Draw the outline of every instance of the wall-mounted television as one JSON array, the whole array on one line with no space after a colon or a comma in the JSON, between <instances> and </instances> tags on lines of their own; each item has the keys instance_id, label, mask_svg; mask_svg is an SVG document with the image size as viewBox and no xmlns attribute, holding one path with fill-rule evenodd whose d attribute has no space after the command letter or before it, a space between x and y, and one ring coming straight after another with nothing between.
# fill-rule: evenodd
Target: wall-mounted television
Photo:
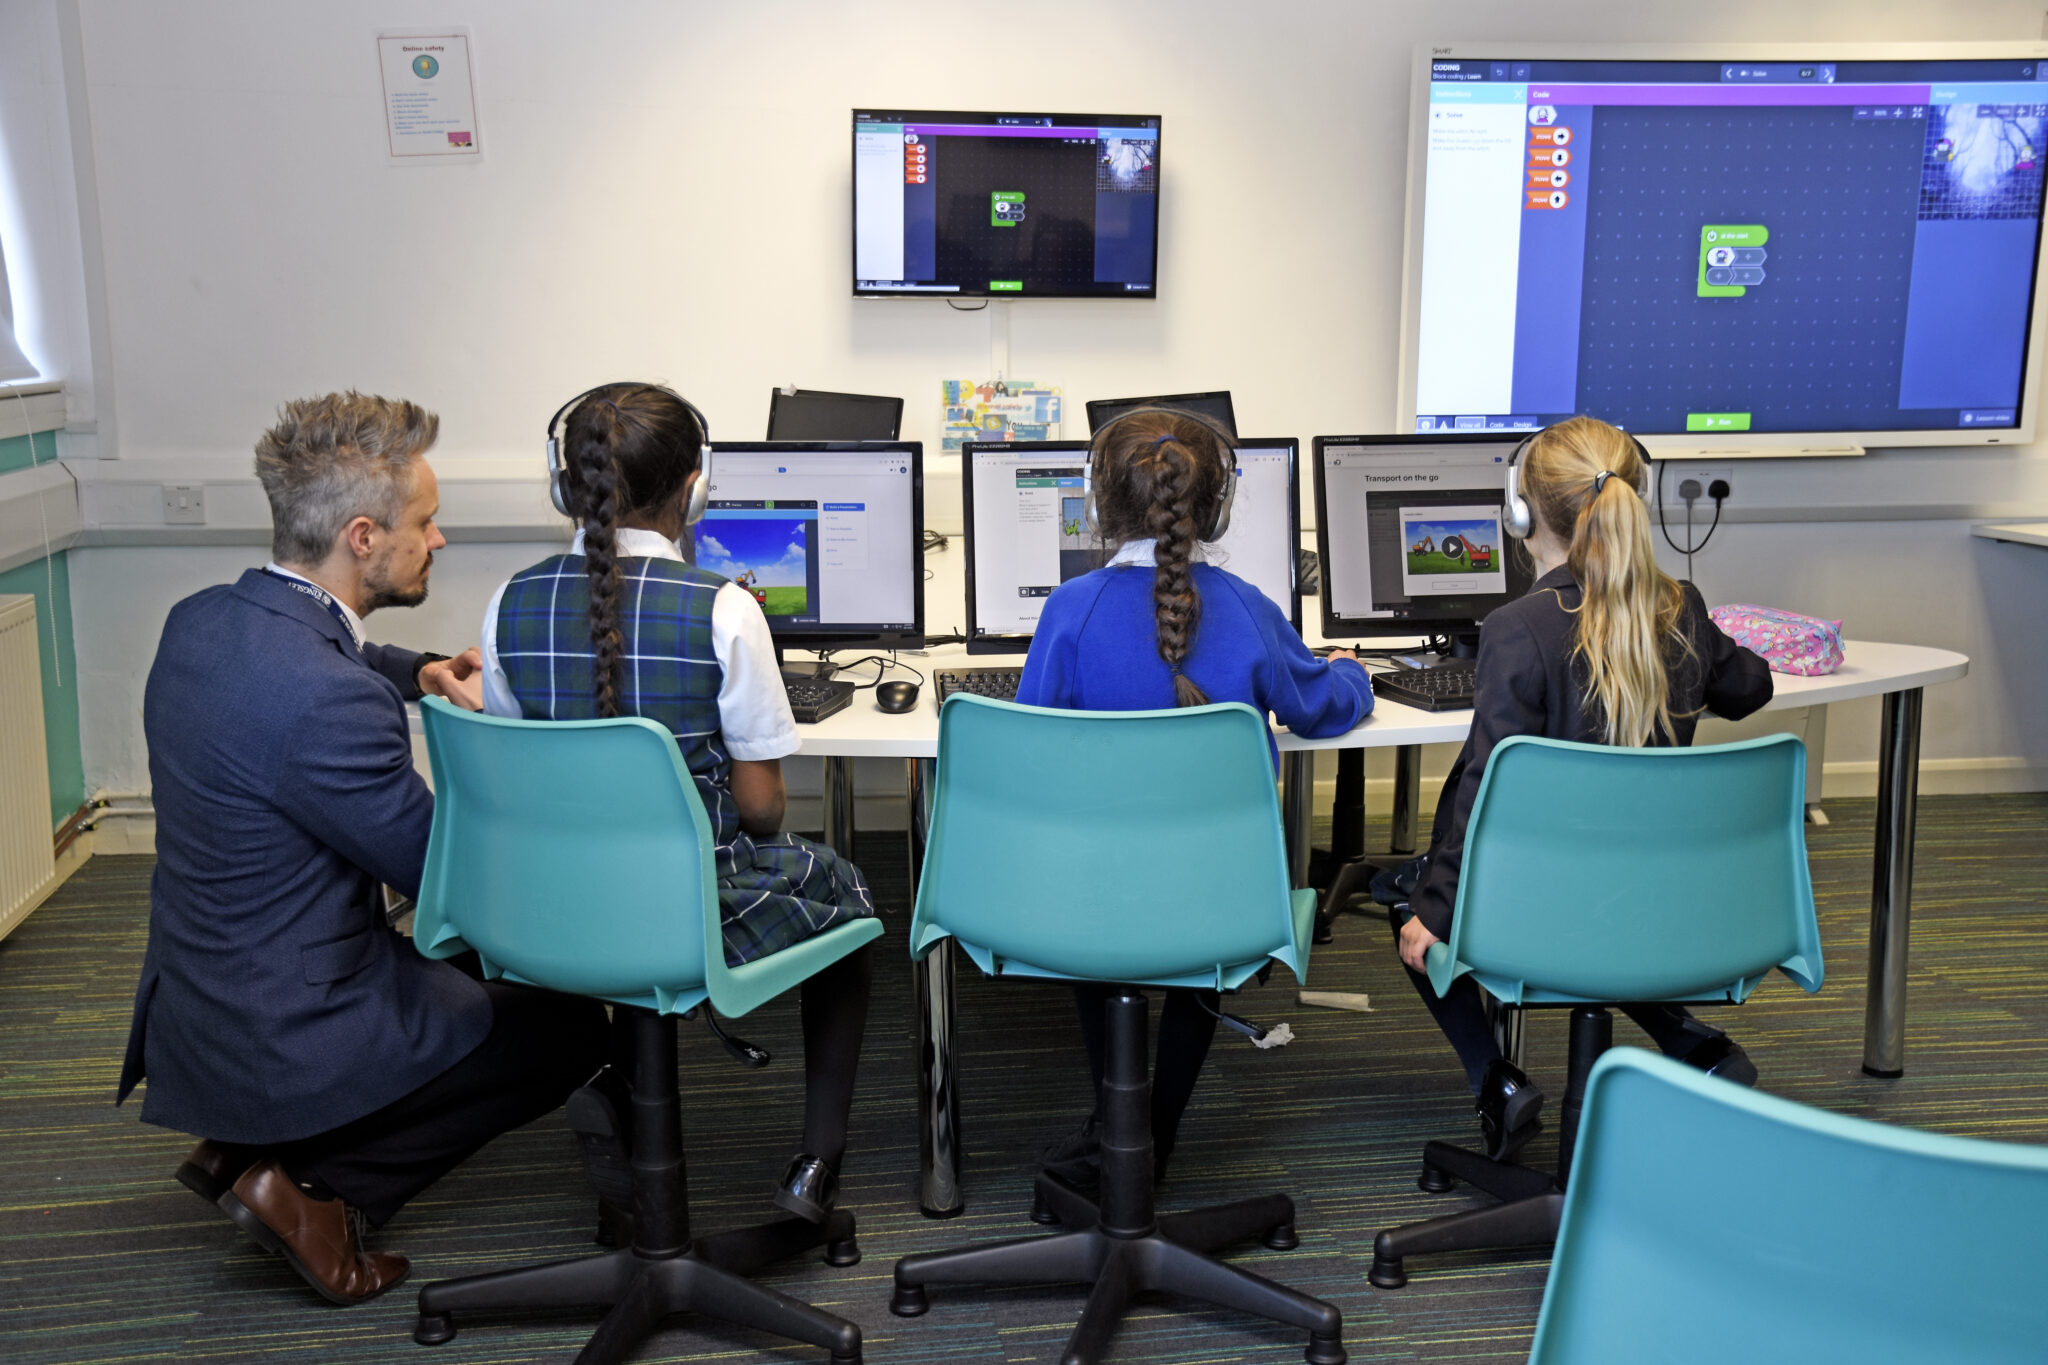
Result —
<instances>
[{"instance_id":1,"label":"wall-mounted television","mask_svg":"<svg viewBox=\"0 0 2048 1365\"><path fill-rule=\"evenodd\" d=\"M1855 453L1864 445L2024 444L2033 438L2043 330L2039 291L2048 128L2048 43L1589 47L1500 42L1419 47L1413 77L1399 417L1406 431L1524 431L1581 411L1612 421L1656 445L1752 454Z\"/></svg>"},{"instance_id":2,"label":"wall-mounted television","mask_svg":"<svg viewBox=\"0 0 2048 1365\"><path fill-rule=\"evenodd\" d=\"M989 298L1156 298L1161 119L1158 115L1018 113L857 109L852 111L853 204L852 285L855 296Z\"/></svg>"}]
</instances>

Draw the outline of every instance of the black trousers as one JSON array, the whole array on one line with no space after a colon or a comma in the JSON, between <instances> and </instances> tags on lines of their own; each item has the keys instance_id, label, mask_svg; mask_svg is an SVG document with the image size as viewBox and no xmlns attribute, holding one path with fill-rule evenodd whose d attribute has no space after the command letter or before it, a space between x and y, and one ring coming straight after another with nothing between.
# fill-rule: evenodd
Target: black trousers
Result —
<instances>
[{"instance_id":1,"label":"black trousers","mask_svg":"<svg viewBox=\"0 0 2048 1365\"><path fill-rule=\"evenodd\" d=\"M1466 1069L1469 1085L1476 1097L1489 1065L1502 1055L1492 1029L1478 985L1469 975L1458 978L1446 995L1439 997L1425 975L1403 965L1403 969ZM1658 1003L1623 1003L1617 1007L1637 1024L1664 1054L1680 1060L1705 1040L1725 1035L1700 1021L1681 1006ZM1399 917L1395 917L1397 939Z\"/></svg>"},{"instance_id":2,"label":"black trousers","mask_svg":"<svg viewBox=\"0 0 2048 1365\"><path fill-rule=\"evenodd\" d=\"M446 1071L391 1104L325 1133L270 1149L295 1181L326 1187L360 1210L372 1225L382 1226L408 1201L493 1138L553 1111L606 1061L608 1034L607 1016L601 1002L498 982L483 982L494 1009L491 1030L480 1045ZM565 1175L573 1170L565 1152Z\"/></svg>"}]
</instances>

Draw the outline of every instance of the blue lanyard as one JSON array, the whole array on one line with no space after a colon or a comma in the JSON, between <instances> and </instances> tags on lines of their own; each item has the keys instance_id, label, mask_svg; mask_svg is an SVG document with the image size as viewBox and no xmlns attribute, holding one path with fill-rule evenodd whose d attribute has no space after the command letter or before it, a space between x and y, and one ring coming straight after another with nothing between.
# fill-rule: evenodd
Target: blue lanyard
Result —
<instances>
[{"instance_id":1,"label":"blue lanyard","mask_svg":"<svg viewBox=\"0 0 2048 1365\"><path fill-rule=\"evenodd\" d=\"M325 590L312 582L285 573L281 573L264 566L263 572L321 604L341 625L359 653L363 650L363 643L342 607L334 597Z\"/></svg>"}]
</instances>

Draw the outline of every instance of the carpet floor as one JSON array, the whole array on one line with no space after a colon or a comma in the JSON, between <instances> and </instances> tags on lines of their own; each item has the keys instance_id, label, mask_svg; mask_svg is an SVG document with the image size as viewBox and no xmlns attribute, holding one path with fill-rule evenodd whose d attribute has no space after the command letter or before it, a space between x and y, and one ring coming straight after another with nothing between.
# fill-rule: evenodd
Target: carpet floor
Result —
<instances>
[{"instance_id":1,"label":"carpet floor","mask_svg":"<svg viewBox=\"0 0 2048 1365\"><path fill-rule=\"evenodd\" d=\"M333 1309L171 1176L190 1138L148 1127L111 1103L146 933L151 858L95 858L0 947L0 1358L20 1365L145 1361L522 1362L570 1359L590 1330L592 1315L466 1325L453 1343L431 1350L412 1344L413 1286L352 1310ZM1470 1142L1474 1127L1460 1069L1400 974L1383 921L1351 915L1313 962L1314 988L1371 993L1371 1014L1300 1008L1290 978L1244 992L1231 1008L1262 1023L1291 1022L1296 1041L1261 1052L1221 1032L1160 1199L1166 1210L1281 1190L1298 1200L1301 1247L1284 1254L1249 1245L1229 1259L1339 1305L1353 1362L1524 1360L1540 1303L1548 1256L1522 1252L1416 1258L1406 1290L1379 1292L1365 1281L1377 1229L1477 1203L1477 1195L1425 1195L1414 1185L1420 1148L1431 1137ZM1809 830L1827 961L1827 987L1815 998L1774 977L1743 1007L1714 1015L1751 1050L1768 1091L1837 1111L1949 1133L2048 1144L2048 794L1924 799L1920 805L1906 1077L1888 1082L1860 1075L1874 802L1830 801L1831 826ZM928 1316L900 1321L887 1312L892 1264L900 1255L1025 1234L1031 1157L1085 1114L1088 1088L1069 996L1061 989L985 982L963 965L959 991L967 1213L947 1223L917 1212L907 874L902 835L871 834L858 847L887 919L842 1201L857 1214L865 1260L842 1271L802 1257L767 1282L861 1323L870 1362L1054 1362L1082 1305L1081 1290L934 1290ZM559 1113L501 1138L401 1212L374 1243L408 1252L416 1282L587 1252L594 1211ZM694 1225L708 1231L760 1221L801 1124L800 1050L793 998L768 1005L735 1027L777 1055L763 1072L735 1066L701 1026L685 1025L683 1073ZM1114 1361L1163 1363L1299 1361L1303 1337L1238 1315L1162 1300L1141 1306L1115 1340ZM689 1318L666 1327L638 1359L674 1362L821 1361L823 1353ZM1528 1067L1553 1098L1563 1092L1563 1016L1539 1011L1529 1024ZM1523 1159L1547 1166L1556 1143L1545 1133ZM1646 1041L1618 1019L1617 1042Z\"/></svg>"}]
</instances>

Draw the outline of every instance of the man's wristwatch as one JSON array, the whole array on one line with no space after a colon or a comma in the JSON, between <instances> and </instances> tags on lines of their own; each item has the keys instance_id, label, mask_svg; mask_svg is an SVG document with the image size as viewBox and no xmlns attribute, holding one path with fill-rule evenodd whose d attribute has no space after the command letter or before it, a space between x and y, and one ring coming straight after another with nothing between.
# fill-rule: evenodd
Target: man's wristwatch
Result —
<instances>
[{"instance_id":1,"label":"man's wristwatch","mask_svg":"<svg viewBox=\"0 0 2048 1365\"><path fill-rule=\"evenodd\" d=\"M429 652L422 652L417 661L414 674L415 689L424 695L425 690L420 680L425 667L436 662L446 661L450 656Z\"/></svg>"}]
</instances>

